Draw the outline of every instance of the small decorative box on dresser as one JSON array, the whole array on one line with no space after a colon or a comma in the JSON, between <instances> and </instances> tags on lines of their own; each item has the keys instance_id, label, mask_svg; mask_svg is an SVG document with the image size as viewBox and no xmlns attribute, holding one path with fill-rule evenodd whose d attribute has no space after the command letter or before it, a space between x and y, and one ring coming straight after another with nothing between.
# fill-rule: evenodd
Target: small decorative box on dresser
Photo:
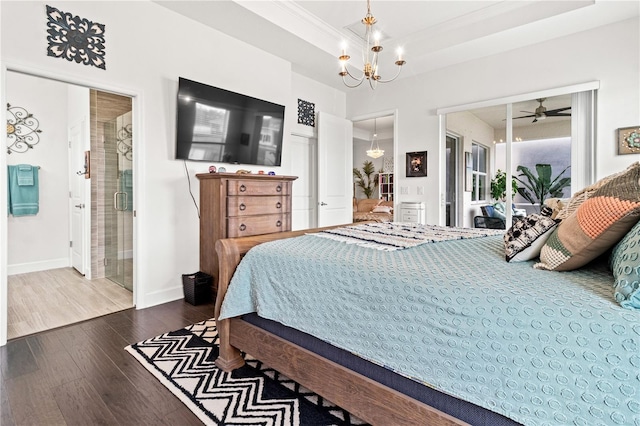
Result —
<instances>
[{"instance_id":1,"label":"small decorative box on dresser","mask_svg":"<svg viewBox=\"0 0 640 426\"><path fill-rule=\"evenodd\" d=\"M298 177L252 174L209 173L196 175L200 182L200 271L213 276L214 296L217 291L218 269L218 260L215 250L215 244L218 239L248 236L287 231L291 231L291 205L292 183Z\"/></svg>"}]
</instances>

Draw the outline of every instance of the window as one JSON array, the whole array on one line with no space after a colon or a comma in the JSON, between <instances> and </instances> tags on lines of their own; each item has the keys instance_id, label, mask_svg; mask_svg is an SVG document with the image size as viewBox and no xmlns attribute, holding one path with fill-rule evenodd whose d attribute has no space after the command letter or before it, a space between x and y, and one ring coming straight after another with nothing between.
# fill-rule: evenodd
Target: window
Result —
<instances>
[{"instance_id":1,"label":"window","mask_svg":"<svg viewBox=\"0 0 640 426\"><path fill-rule=\"evenodd\" d=\"M488 149L482 145L474 142L472 145L473 166L472 179L473 184L471 198L471 202L482 201L487 201L487 169Z\"/></svg>"}]
</instances>

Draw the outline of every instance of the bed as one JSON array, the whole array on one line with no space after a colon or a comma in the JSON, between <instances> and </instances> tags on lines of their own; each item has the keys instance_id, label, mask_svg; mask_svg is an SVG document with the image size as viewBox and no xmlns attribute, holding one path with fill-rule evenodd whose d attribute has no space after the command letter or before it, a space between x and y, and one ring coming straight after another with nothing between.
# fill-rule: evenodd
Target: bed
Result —
<instances>
[{"instance_id":1,"label":"bed","mask_svg":"<svg viewBox=\"0 0 640 426\"><path fill-rule=\"evenodd\" d=\"M220 336L220 354L216 364L227 372L244 364L242 352L248 353L371 424L484 424L489 425L604 424L640 424L640 312L621 308L611 296L611 274L606 261L598 260L573 272L555 272L533 269L533 262L505 263L503 236L497 231L389 250L366 247L312 234L334 232L327 228L217 241L220 270L216 314Z\"/></svg>"}]
</instances>

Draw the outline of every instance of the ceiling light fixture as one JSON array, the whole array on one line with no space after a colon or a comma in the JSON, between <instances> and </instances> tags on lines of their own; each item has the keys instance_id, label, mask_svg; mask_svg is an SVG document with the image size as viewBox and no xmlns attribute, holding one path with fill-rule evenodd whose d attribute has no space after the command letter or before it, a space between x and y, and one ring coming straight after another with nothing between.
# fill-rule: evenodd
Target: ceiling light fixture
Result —
<instances>
[{"instance_id":1,"label":"ceiling light fixture","mask_svg":"<svg viewBox=\"0 0 640 426\"><path fill-rule=\"evenodd\" d=\"M546 99L547 98L542 98L540 99L535 99L541 104L536 108L535 113L535 117L533 121L533 123L537 122L538 121L543 120L547 117L546 113L547 109L542 104Z\"/></svg>"},{"instance_id":2,"label":"ceiling light fixture","mask_svg":"<svg viewBox=\"0 0 640 426\"><path fill-rule=\"evenodd\" d=\"M375 89L378 83L386 83L396 79L406 61L402 59L402 50L398 49L397 53L398 57L395 63L398 67L398 71L394 77L388 80L382 80L378 72L378 57L383 48L380 44L380 32L373 33L373 26L376 22L376 18L371 14L370 7L370 0L367 0L367 13L361 21L366 27L364 38L365 43L363 46L363 55L364 67L362 71L357 71L363 73L358 77L354 76L348 69L347 61L351 58L346 53L346 44L343 44L341 55L338 57L341 64L341 70L339 74L342 78L344 83L347 87L354 88L360 86L365 79L368 80L371 88ZM348 75L356 84L350 85L346 78Z\"/></svg>"},{"instance_id":3,"label":"ceiling light fixture","mask_svg":"<svg viewBox=\"0 0 640 426\"><path fill-rule=\"evenodd\" d=\"M371 145L370 149L366 151L367 155L368 156L372 158L376 159L384 155L384 150L381 150L378 143L377 136L377 119L374 119L374 132L371 141ZM376 144L376 148L374 150L373 146L375 140Z\"/></svg>"}]
</instances>

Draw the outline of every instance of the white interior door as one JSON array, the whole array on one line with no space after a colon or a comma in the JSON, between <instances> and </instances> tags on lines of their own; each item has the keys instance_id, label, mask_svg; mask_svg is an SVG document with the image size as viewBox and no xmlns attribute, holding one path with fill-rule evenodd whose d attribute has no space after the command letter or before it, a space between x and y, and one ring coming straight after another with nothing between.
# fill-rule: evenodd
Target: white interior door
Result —
<instances>
[{"instance_id":1,"label":"white interior door","mask_svg":"<svg viewBox=\"0 0 640 426\"><path fill-rule=\"evenodd\" d=\"M70 238L71 266L84 275L85 271L84 241L85 237L84 233L85 227L85 175L81 173L85 171L84 144L82 138L82 134L83 122L69 128L70 172L70 225L71 234Z\"/></svg>"},{"instance_id":2,"label":"white interior door","mask_svg":"<svg viewBox=\"0 0 640 426\"><path fill-rule=\"evenodd\" d=\"M294 188L292 199L292 229L296 230L313 228L317 226L317 182L316 178L317 174L317 143L316 139L297 135L292 135L290 144L292 157L296 160L292 162L292 175L299 177L293 182Z\"/></svg>"},{"instance_id":3,"label":"white interior door","mask_svg":"<svg viewBox=\"0 0 640 426\"><path fill-rule=\"evenodd\" d=\"M351 223L353 216L353 134L353 125L351 121L325 113L319 111L318 118L318 227Z\"/></svg>"}]
</instances>

